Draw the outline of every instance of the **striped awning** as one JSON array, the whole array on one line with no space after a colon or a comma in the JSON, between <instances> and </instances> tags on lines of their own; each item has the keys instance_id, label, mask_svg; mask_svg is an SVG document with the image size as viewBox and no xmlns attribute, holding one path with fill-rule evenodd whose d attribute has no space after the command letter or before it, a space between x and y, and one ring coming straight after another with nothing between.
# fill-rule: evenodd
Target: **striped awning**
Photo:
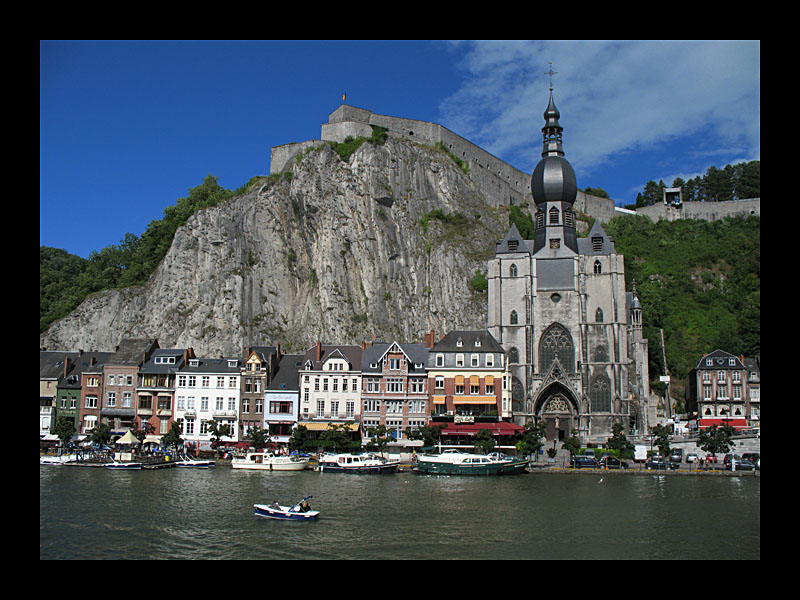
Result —
<instances>
[{"instance_id":1,"label":"striped awning","mask_svg":"<svg viewBox=\"0 0 800 600\"><path fill-rule=\"evenodd\" d=\"M445 402L446 396L442 395L434 395L433 398L433 403L436 404L445 404Z\"/></svg>"},{"instance_id":2,"label":"striped awning","mask_svg":"<svg viewBox=\"0 0 800 600\"><path fill-rule=\"evenodd\" d=\"M346 425L348 430L353 431L357 431L359 427L359 423L331 422L299 422L298 425L302 425L309 431L325 431L332 425Z\"/></svg>"},{"instance_id":3,"label":"striped awning","mask_svg":"<svg viewBox=\"0 0 800 600\"><path fill-rule=\"evenodd\" d=\"M496 404L498 399L494 396L454 396L453 399L454 404Z\"/></svg>"}]
</instances>

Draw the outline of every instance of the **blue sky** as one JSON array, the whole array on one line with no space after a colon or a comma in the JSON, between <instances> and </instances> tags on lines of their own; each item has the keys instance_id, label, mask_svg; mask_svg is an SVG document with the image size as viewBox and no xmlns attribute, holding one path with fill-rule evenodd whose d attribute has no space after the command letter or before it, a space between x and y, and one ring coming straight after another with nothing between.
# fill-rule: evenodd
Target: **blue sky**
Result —
<instances>
[{"instance_id":1,"label":"blue sky","mask_svg":"<svg viewBox=\"0 0 800 600\"><path fill-rule=\"evenodd\" d=\"M552 60L554 97L561 116L566 156L575 169L579 187L602 187L620 204L631 203L648 180L688 178L705 173L708 167L760 159L760 41L655 42L557 41L121 41L41 41L40 46L40 243L82 256L120 242L127 231L141 236L150 221L161 218L165 209L212 173L225 188L236 188L255 175L268 174L271 146L319 138L321 125L342 102L381 114L437 122L523 171L531 172L540 158L543 117L549 94L548 62Z\"/></svg>"}]
</instances>

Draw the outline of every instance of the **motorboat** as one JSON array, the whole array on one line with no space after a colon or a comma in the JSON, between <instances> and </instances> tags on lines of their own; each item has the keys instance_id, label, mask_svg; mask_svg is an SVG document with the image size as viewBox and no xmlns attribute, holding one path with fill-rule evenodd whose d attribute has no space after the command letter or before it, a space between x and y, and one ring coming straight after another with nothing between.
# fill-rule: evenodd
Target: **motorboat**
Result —
<instances>
[{"instance_id":1,"label":"motorboat","mask_svg":"<svg viewBox=\"0 0 800 600\"><path fill-rule=\"evenodd\" d=\"M294 455L277 455L270 452L257 452L248 452L245 456L235 455L231 462L232 469L246 469L276 471L299 471L305 469L311 457Z\"/></svg>"},{"instance_id":2,"label":"motorboat","mask_svg":"<svg viewBox=\"0 0 800 600\"><path fill-rule=\"evenodd\" d=\"M319 458L319 463L318 470L322 472L365 473L373 474L394 473L400 464L399 460L390 461L372 454L368 453L366 454L326 454Z\"/></svg>"},{"instance_id":3,"label":"motorboat","mask_svg":"<svg viewBox=\"0 0 800 600\"><path fill-rule=\"evenodd\" d=\"M73 462L77 462L77 458L76 455L64 455L60 456L40 456L40 465L61 465Z\"/></svg>"},{"instance_id":4,"label":"motorboat","mask_svg":"<svg viewBox=\"0 0 800 600\"><path fill-rule=\"evenodd\" d=\"M413 469L419 473L424 474L455 475L498 475L523 473L528 465L528 460L522 458L505 456L498 453L489 456L480 454L467 453L456 449L450 449L438 455L417 455L414 460Z\"/></svg>"},{"instance_id":5,"label":"motorboat","mask_svg":"<svg viewBox=\"0 0 800 600\"><path fill-rule=\"evenodd\" d=\"M212 460L200 460L194 459L184 456L182 459L175 462L175 467L192 468L205 468L214 467L216 464L216 462Z\"/></svg>"},{"instance_id":6,"label":"motorboat","mask_svg":"<svg viewBox=\"0 0 800 600\"><path fill-rule=\"evenodd\" d=\"M108 469L131 470L138 470L142 469L142 464L137 462L123 462L115 461L110 463L104 464L103 467Z\"/></svg>"},{"instance_id":7,"label":"motorboat","mask_svg":"<svg viewBox=\"0 0 800 600\"><path fill-rule=\"evenodd\" d=\"M303 511L301 504L314 496L308 496L293 506L287 506L277 505L277 508L273 506L262 504L254 504L254 514L261 517L286 520L314 520L319 516L320 511L309 510Z\"/></svg>"}]
</instances>

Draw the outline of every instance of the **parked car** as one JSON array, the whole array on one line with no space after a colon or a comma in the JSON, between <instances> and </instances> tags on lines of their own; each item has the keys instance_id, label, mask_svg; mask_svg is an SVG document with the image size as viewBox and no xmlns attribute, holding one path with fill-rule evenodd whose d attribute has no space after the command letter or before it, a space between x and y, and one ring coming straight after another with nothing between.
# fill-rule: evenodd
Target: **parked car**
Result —
<instances>
[{"instance_id":1,"label":"parked car","mask_svg":"<svg viewBox=\"0 0 800 600\"><path fill-rule=\"evenodd\" d=\"M656 456L651 456L649 460L644 464L645 468L652 471L665 471L668 469L676 469L677 465L666 461L663 456L654 455Z\"/></svg>"},{"instance_id":2,"label":"parked car","mask_svg":"<svg viewBox=\"0 0 800 600\"><path fill-rule=\"evenodd\" d=\"M695 453L690 453L686 455L686 462L689 463L693 463L698 461L698 455Z\"/></svg>"},{"instance_id":3,"label":"parked car","mask_svg":"<svg viewBox=\"0 0 800 600\"><path fill-rule=\"evenodd\" d=\"M612 455L603 455L598 462L599 468L618 469L622 467L622 464L619 459L618 459Z\"/></svg>"},{"instance_id":4,"label":"parked car","mask_svg":"<svg viewBox=\"0 0 800 600\"><path fill-rule=\"evenodd\" d=\"M597 460L593 457L588 456L584 455L577 455L572 457L571 464L572 468L597 468Z\"/></svg>"},{"instance_id":5,"label":"parked car","mask_svg":"<svg viewBox=\"0 0 800 600\"><path fill-rule=\"evenodd\" d=\"M752 461L756 469L756 470L760 470L760 453L743 453L741 458Z\"/></svg>"},{"instance_id":6,"label":"parked car","mask_svg":"<svg viewBox=\"0 0 800 600\"><path fill-rule=\"evenodd\" d=\"M683 460L683 448L676 448L672 450L669 459L672 462L681 463Z\"/></svg>"},{"instance_id":7,"label":"parked car","mask_svg":"<svg viewBox=\"0 0 800 600\"><path fill-rule=\"evenodd\" d=\"M756 469L754 462L752 460L741 457L738 455L733 455L733 460L735 460L735 466L736 470L746 471L749 470L751 471ZM723 470L732 470L732 457L730 454L725 456L723 463Z\"/></svg>"}]
</instances>

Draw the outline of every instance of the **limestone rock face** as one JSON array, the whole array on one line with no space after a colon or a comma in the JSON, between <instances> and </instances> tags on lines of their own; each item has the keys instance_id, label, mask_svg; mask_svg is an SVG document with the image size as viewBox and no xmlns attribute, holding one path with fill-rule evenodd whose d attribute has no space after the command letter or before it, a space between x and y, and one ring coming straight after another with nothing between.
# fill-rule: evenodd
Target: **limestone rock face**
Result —
<instances>
[{"instance_id":1,"label":"limestone rock face","mask_svg":"<svg viewBox=\"0 0 800 600\"><path fill-rule=\"evenodd\" d=\"M239 355L248 344L281 344L286 351L304 350L316 342L356 344L373 338L421 343L424 332L486 327L486 294L475 292L469 283L477 270L486 272L488 261L508 227L508 212L482 197L470 178L445 152L404 140L390 138L383 146L365 143L344 162L327 144L311 150L292 165L292 176L253 184L247 193L220 205L197 212L177 232L169 252L146 285L94 295L40 337L40 347L112 350L123 337L156 337L162 347L193 347L199 356ZM444 220L424 216L436 209L460 218Z\"/></svg>"}]
</instances>

